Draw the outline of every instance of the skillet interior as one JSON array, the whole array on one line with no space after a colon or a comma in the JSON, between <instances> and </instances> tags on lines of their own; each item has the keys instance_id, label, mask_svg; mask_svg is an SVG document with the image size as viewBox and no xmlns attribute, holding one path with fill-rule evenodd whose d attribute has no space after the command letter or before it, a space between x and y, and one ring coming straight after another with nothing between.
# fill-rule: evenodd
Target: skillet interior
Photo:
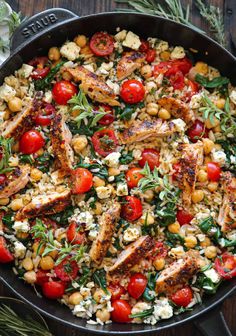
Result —
<instances>
[{"instance_id":1,"label":"skillet interior","mask_svg":"<svg viewBox=\"0 0 236 336\"><path fill-rule=\"evenodd\" d=\"M111 33L115 32L116 27L131 30L139 35L144 37L155 36L167 41L172 45L183 45L186 49L193 48L200 51L196 54L196 58L204 61L219 69L223 74L231 79L232 83L236 84L236 59L227 51L209 38L194 31L183 25L175 23L169 20L148 15L138 14L110 13L104 13L78 19L63 23L47 32L42 33L35 37L31 43L20 46L14 51L10 59L6 61L0 69L0 83L3 82L4 77L11 74L25 62L37 55L44 54L51 46L60 45L67 39L72 39L76 34L82 33L90 37L95 31L105 30ZM90 325L86 324L86 320L77 318L73 316L68 308L55 302L37 297L35 293L31 287L26 285L16 277L9 266L1 266L0 274L5 284L12 288L14 293L42 312L50 317L69 325L86 331L115 334L124 333L136 333L140 335L142 333L152 332L173 326L189 320L210 309L222 300L233 291L236 284L236 280L227 282L222 286L214 296L205 298L203 304L197 306L192 311L174 317L169 320L159 322L156 326L145 325L119 324L113 324L103 327Z\"/></svg>"}]
</instances>

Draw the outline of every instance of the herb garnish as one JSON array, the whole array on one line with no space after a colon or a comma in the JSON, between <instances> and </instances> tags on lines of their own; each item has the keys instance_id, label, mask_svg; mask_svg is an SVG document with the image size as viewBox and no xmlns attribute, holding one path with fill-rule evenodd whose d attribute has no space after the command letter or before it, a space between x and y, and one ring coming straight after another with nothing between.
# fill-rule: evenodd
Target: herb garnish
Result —
<instances>
[{"instance_id":1,"label":"herb garnish","mask_svg":"<svg viewBox=\"0 0 236 336\"><path fill-rule=\"evenodd\" d=\"M138 313L132 314L128 317L132 318L139 318L143 319L144 318L152 315L154 311L154 307L151 308Z\"/></svg>"},{"instance_id":2,"label":"herb garnish","mask_svg":"<svg viewBox=\"0 0 236 336\"><path fill-rule=\"evenodd\" d=\"M5 173L13 170L13 168L11 167L9 167L9 159L11 155L11 146L13 142L13 140L12 138L6 139L1 136L0 137L0 174L4 174Z\"/></svg>"},{"instance_id":3,"label":"herb garnish","mask_svg":"<svg viewBox=\"0 0 236 336\"><path fill-rule=\"evenodd\" d=\"M34 83L35 89L38 91L44 90L51 87L51 82L52 82L55 76L61 68L65 63L67 61L63 61L59 63L54 67L52 69L51 67L50 71L46 77L42 79L36 80Z\"/></svg>"},{"instance_id":4,"label":"herb garnish","mask_svg":"<svg viewBox=\"0 0 236 336\"><path fill-rule=\"evenodd\" d=\"M195 81L206 88L214 88L221 87L225 85L229 84L229 81L230 82L228 78L220 76L216 77L211 80L208 78L199 74L198 73L195 77Z\"/></svg>"},{"instance_id":5,"label":"herb garnish","mask_svg":"<svg viewBox=\"0 0 236 336\"><path fill-rule=\"evenodd\" d=\"M106 277L106 273L104 269L100 269L96 270L93 274L92 277L95 283L101 287L104 292L108 295L110 294L108 290L107 291Z\"/></svg>"}]
</instances>

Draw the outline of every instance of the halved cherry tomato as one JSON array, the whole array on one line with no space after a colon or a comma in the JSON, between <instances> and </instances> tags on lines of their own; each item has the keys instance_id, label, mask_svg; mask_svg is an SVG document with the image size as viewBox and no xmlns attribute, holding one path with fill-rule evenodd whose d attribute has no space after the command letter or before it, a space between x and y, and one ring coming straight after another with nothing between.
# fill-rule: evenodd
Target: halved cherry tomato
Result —
<instances>
[{"instance_id":1,"label":"halved cherry tomato","mask_svg":"<svg viewBox=\"0 0 236 336\"><path fill-rule=\"evenodd\" d=\"M142 205L141 200L134 196L126 196L125 198L125 202L122 206L121 211L121 217L129 221L134 221L141 217L142 213Z\"/></svg>"},{"instance_id":2,"label":"halved cherry tomato","mask_svg":"<svg viewBox=\"0 0 236 336\"><path fill-rule=\"evenodd\" d=\"M44 104L46 105L41 107L43 108L41 109L36 113L35 122L38 125L42 126L46 126L50 125L53 117L54 117L55 111L55 107L51 104L47 103L49 104Z\"/></svg>"},{"instance_id":3,"label":"halved cherry tomato","mask_svg":"<svg viewBox=\"0 0 236 336\"><path fill-rule=\"evenodd\" d=\"M12 254L7 247L7 245L6 241L4 237L0 236L0 263L8 263L14 260L14 258Z\"/></svg>"},{"instance_id":4,"label":"halved cherry tomato","mask_svg":"<svg viewBox=\"0 0 236 336\"><path fill-rule=\"evenodd\" d=\"M37 68L32 72L31 77L32 79L37 80L42 79L46 77L50 70L50 68L48 67L44 67L46 68Z\"/></svg>"},{"instance_id":5,"label":"halved cherry tomato","mask_svg":"<svg viewBox=\"0 0 236 336\"><path fill-rule=\"evenodd\" d=\"M5 183L7 179L6 175L4 174L0 174L0 186L4 184L5 184Z\"/></svg>"},{"instance_id":6,"label":"halved cherry tomato","mask_svg":"<svg viewBox=\"0 0 236 336\"><path fill-rule=\"evenodd\" d=\"M77 231L78 226L76 222L72 222L67 229L66 233L67 237L67 239L70 243L75 244L82 244L85 240L85 234L81 232Z\"/></svg>"},{"instance_id":7,"label":"halved cherry tomato","mask_svg":"<svg viewBox=\"0 0 236 336\"><path fill-rule=\"evenodd\" d=\"M111 300L115 300L120 299L121 295L125 294L125 288L118 284L109 284L108 289L108 290L111 294Z\"/></svg>"},{"instance_id":8,"label":"halved cherry tomato","mask_svg":"<svg viewBox=\"0 0 236 336\"><path fill-rule=\"evenodd\" d=\"M179 175L181 171L181 164L179 163L175 163L174 165L173 163L173 167L174 173L173 172L172 177L173 181L176 181L177 180Z\"/></svg>"},{"instance_id":9,"label":"halved cherry tomato","mask_svg":"<svg viewBox=\"0 0 236 336\"><path fill-rule=\"evenodd\" d=\"M148 63L152 63L155 59L156 55L156 50L151 48L148 50L147 49L146 57L147 58L145 58Z\"/></svg>"},{"instance_id":10,"label":"halved cherry tomato","mask_svg":"<svg viewBox=\"0 0 236 336\"><path fill-rule=\"evenodd\" d=\"M65 290L65 285L63 282L59 281L50 281L43 283L42 288L42 289L44 296L45 296L50 299L57 299L61 298L64 294Z\"/></svg>"},{"instance_id":11,"label":"halved cherry tomato","mask_svg":"<svg viewBox=\"0 0 236 336\"><path fill-rule=\"evenodd\" d=\"M191 141L191 142L195 143L200 139L208 136L208 132L205 127L204 122L203 124L200 120L196 120L192 126L186 131L187 135Z\"/></svg>"},{"instance_id":12,"label":"halved cherry tomato","mask_svg":"<svg viewBox=\"0 0 236 336\"><path fill-rule=\"evenodd\" d=\"M137 187L139 180L144 177L140 172L142 169L137 167L133 167L128 170L126 174L126 179L128 187L131 188Z\"/></svg>"},{"instance_id":13,"label":"halved cherry tomato","mask_svg":"<svg viewBox=\"0 0 236 336\"><path fill-rule=\"evenodd\" d=\"M72 191L73 194L82 194L88 191L92 188L93 182L93 176L91 172L88 169L84 168L78 168L72 171L73 186Z\"/></svg>"},{"instance_id":14,"label":"halved cherry tomato","mask_svg":"<svg viewBox=\"0 0 236 336\"><path fill-rule=\"evenodd\" d=\"M99 106L95 106L94 109L96 111L98 111L100 106L105 112L107 112L98 122L99 124L104 125L109 125L115 120L114 113L111 106L110 106L106 104L100 104Z\"/></svg>"},{"instance_id":15,"label":"halved cherry tomato","mask_svg":"<svg viewBox=\"0 0 236 336\"><path fill-rule=\"evenodd\" d=\"M171 299L176 305L184 307L187 307L192 300L193 298L193 294L191 288L188 286L176 291L171 297Z\"/></svg>"},{"instance_id":16,"label":"halved cherry tomato","mask_svg":"<svg viewBox=\"0 0 236 336\"><path fill-rule=\"evenodd\" d=\"M61 280L67 282L65 281L70 281L75 279L77 276L79 268L75 260L70 260L69 256L68 258L65 258L61 263L54 267L54 271L57 277Z\"/></svg>"},{"instance_id":17,"label":"halved cherry tomato","mask_svg":"<svg viewBox=\"0 0 236 336\"><path fill-rule=\"evenodd\" d=\"M135 104L141 102L144 98L145 94L145 90L143 85L140 81L133 79L129 79L131 80L127 80L121 84L120 95L124 102L131 104Z\"/></svg>"},{"instance_id":18,"label":"halved cherry tomato","mask_svg":"<svg viewBox=\"0 0 236 336\"><path fill-rule=\"evenodd\" d=\"M146 276L140 273L136 273L130 277L130 280L127 288L129 295L136 299L140 298L141 296L144 292L148 281Z\"/></svg>"},{"instance_id":19,"label":"halved cherry tomato","mask_svg":"<svg viewBox=\"0 0 236 336\"><path fill-rule=\"evenodd\" d=\"M48 57L44 56L38 56L40 57L36 57L29 61L28 64L34 67L37 67L42 68L46 65L44 64L47 64L49 60L48 61Z\"/></svg>"},{"instance_id":20,"label":"halved cherry tomato","mask_svg":"<svg viewBox=\"0 0 236 336\"><path fill-rule=\"evenodd\" d=\"M220 179L221 175L221 169L218 163L214 162L210 162L206 164L208 179L211 181L216 182Z\"/></svg>"},{"instance_id":21,"label":"halved cherry tomato","mask_svg":"<svg viewBox=\"0 0 236 336\"><path fill-rule=\"evenodd\" d=\"M215 260L214 266L219 275L225 279L230 279L236 276L236 257L233 255L227 252L226 252L219 256L215 259Z\"/></svg>"},{"instance_id":22,"label":"halved cherry tomato","mask_svg":"<svg viewBox=\"0 0 236 336\"><path fill-rule=\"evenodd\" d=\"M36 284L42 286L44 283L49 281L48 271L38 270L36 274Z\"/></svg>"},{"instance_id":23,"label":"halved cherry tomato","mask_svg":"<svg viewBox=\"0 0 236 336\"><path fill-rule=\"evenodd\" d=\"M114 152L118 144L118 140L115 135L114 131L109 129L103 129L103 130L95 132L92 137L92 141L95 151L100 155L104 157L113 152Z\"/></svg>"},{"instance_id":24,"label":"halved cherry tomato","mask_svg":"<svg viewBox=\"0 0 236 336\"><path fill-rule=\"evenodd\" d=\"M154 168L159 166L160 164L159 157L160 159L160 152L156 150L151 148L146 148L148 149L144 149L142 153L142 157L140 161L138 162L141 167L144 167L146 162L147 162L151 170L155 169Z\"/></svg>"},{"instance_id":25,"label":"halved cherry tomato","mask_svg":"<svg viewBox=\"0 0 236 336\"><path fill-rule=\"evenodd\" d=\"M52 91L53 98L57 104L62 105L66 105L68 101L69 100L75 95L76 95L78 91L76 86L72 83L70 81L64 80L62 80L54 84Z\"/></svg>"},{"instance_id":26,"label":"halved cherry tomato","mask_svg":"<svg viewBox=\"0 0 236 336\"><path fill-rule=\"evenodd\" d=\"M185 57L185 58L178 60L173 60L164 62L160 62L159 64L154 66L153 72L153 76L157 76L161 73L169 77L179 71L181 71L183 75L185 75L189 72L192 67L192 64L190 60Z\"/></svg>"},{"instance_id":27,"label":"halved cherry tomato","mask_svg":"<svg viewBox=\"0 0 236 336\"><path fill-rule=\"evenodd\" d=\"M168 250L166 246L165 246L163 242L156 242L154 247L151 251L150 256L151 259L153 260L157 258L165 258L167 255Z\"/></svg>"},{"instance_id":28,"label":"halved cherry tomato","mask_svg":"<svg viewBox=\"0 0 236 336\"><path fill-rule=\"evenodd\" d=\"M93 53L97 56L107 56L111 54L113 52L114 48L114 40L112 36L104 32L98 32L94 34L90 40L89 46Z\"/></svg>"},{"instance_id":29,"label":"halved cherry tomato","mask_svg":"<svg viewBox=\"0 0 236 336\"><path fill-rule=\"evenodd\" d=\"M113 300L111 304L113 309L111 313L111 317L114 322L123 323L127 323L131 321L130 317L129 317L131 314L131 308L130 304L127 301L120 299L116 300Z\"/></svg>"},{"instance_id":30,"label":"halved cherry tomato","mask_svg":"<svg viewBox=\"0 0 236 336\"><path fill-rule=\"evenodd\" d=\"M184 210L179 209L178 211L177 209L177 213L176 216L177 220L181 226L182 225L189 224L194 217L188 212Z\"/></svg>"},{"instance_id":31,"label":"halved cherry tomato","mask_svg":"<svg viewBox=\"0 0 236 336\"><path fill-rule=\"evenodd\" d=\"M177 71L171 76L170 77L170 82L174 89L175 90L181 90L183 89L185 85L184 76L182 72L181 71Z\"/></svg>"},{"instance_id":32,"label":"halved cherry tomato","mask_svg":"<svg viewBox=\"0 0 236 336\"><path fill-rule=\"evenodd\" d=\"M188 84L190 88L193 95L197 93L199 90L199 85L198 83L194 81L188 80Z\"/></svg>"},{"instance_id":33,"label":"halved cherry tomato","mask_svg":"<svg viewBox=\"0 0 236 336\"><path fill-rule=\"evenodd\" d=\"M35 153L44 146L45 142L45 141L41 134L36 130L31 130L26 132L25 132L20 139L19 144L20 153L21 152L24 154L31 154Z\"/></svg>"},{"instance_id":34,"label":"halved cherry tomato","mask_svg":"<svg viewBox=\"0 0 236 336\"><path fill-rule=\"evenodd\" d=\"M150 47L149 42L145 40L141 40L141 44L139 48L139 51L143 52L147 52L148 51Z\"/></svg>"}]
</instances>

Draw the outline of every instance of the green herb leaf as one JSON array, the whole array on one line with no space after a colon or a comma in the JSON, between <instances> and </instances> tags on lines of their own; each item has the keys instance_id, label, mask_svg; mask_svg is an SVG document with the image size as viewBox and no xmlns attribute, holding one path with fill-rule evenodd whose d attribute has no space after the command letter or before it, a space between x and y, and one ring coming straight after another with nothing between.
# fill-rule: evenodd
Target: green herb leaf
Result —
<instances>
[{"instance_id":1,"label":"green herb leaf","mask_svg":"<svg viewBox=\"0 0 236 336\"><path fill-rule=\"evenodd\" d=\"M131 151L125 152L123 149L121 152L121 157L120 155L119 162L122 164L128 164L132 162L133 160L133 156Z\"/></svg>"},{"instance_id":2,"label":"green herb leaf","mask_svg":"<svg viewBox=\"0 0 236 336\"><path fill-rule=\"evenodd\" d=\"M4 174L5 173L13 170L13 168L11 167L9 167L9 159L11 155L11 148L13 141L13 139L12 138L6 139L1 136L0 137L0 174Z\"/></svg>"},{"instance_id":3,"label":"green herb leaf","mask_svg":"<svg viewBox=\"0 0 236 336\"><path fill-rule=\"evenodd\" d=\"M106 273L104 269L100 269L96 270L93 274L92 277L95 283L108 295L110 294L108 290L107 291L106 277Z\"/></svg>"},{"instance_id":4,"label":"green herb leaf","mask_svg":"<svg viewBox=\"0 0 236 336\"><path fill-rule=\"evenodd\" d=\"M143 319L144 318L152 315L154 311L154 308L153 307L149 309L135 314L132 314L128 317L133 318L139 318Z\"/></svg>"},{"instance_id":5,"label":"green herb leaf","mask_svg":"<svg viewBox=\"0 0 236 336\"><path fill-rule=\"evenodd\" d=\"M230 82L228 78L219 76L220 77L215 77L215 78L211 80L206 77L199 74L197 74L195 78L195 81L206 88L216 88L221 87L225 85L229 84L229 81Z\"/></svg>"},{"instance_id":6,"label":"green herb leaf","mask_svg":"<svg viewBox=\"0 0 236 336\"><path fill-rule=\"evenodd\" d=\"M45 78L37 80L34 82L35 88L38 91L44 90L51 87L51 83L55 77L55 76L59 71L66 61L61 61L63 62L58 63L55 67L51 68L50 72L48 74Z\"/></svg>"}]
</instances>

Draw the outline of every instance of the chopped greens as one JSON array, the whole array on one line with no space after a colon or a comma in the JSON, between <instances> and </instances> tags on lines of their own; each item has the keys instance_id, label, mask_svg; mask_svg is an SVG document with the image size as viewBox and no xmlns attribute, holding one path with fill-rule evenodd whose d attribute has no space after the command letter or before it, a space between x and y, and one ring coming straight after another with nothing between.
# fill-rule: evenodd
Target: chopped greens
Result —
<instances>
[{"instance_id":1,"label":"chopped greens","mask_svg":"<svg viewBox=\"0 0 236 336\"><path fill-rule=\"evenodd\" d=\"M122 164L128 164L132 162L133 160L133 156L131 151L125 152L123 149L121 152L121 157L120 155L119 162Z\"/></svg>"},{"instance_id":2,"label":"chopped greens","mask_svg":"<svg viewBox=\"0 0 236 336\"><path fill-rule=\"evenodd\" d=\"M144 105L141 101L141 103L129 105L130 104L126 104L124 108L119 106L114 108L116 116L118 117L118 119L126 121L130 120L132 116L136 111L139 108L143 108L144 106Z\"/></svg>"},{"instance_id":3,"label":"chopped greens","mask_svg":"<svg viewBox=\"0 0 236 336\"><path fill-rule=\"evenodd\" d=\"M69 219L74 213L74 207L70 206L69 206L62 212L54 214L49 216L51 219L55 221L59 224L63 226L64 226L68 225Z\"/></svg>"},{"instance_id":4,"label":"chopped greens","mask_svg":"<svg viewBox=\"0 0 236 336\"><path fill-rule=\"evenodd\" d=\"M109 292L107 288L106 279L106 273L104 269L100 269L96 270L93 274L92 277L95 283L100 286L101 289L108 295L109 295Z\"/></svg>"},{"instance_id":5,"label":"chopped greens","mask_svg":"<svg viewBox=\"0 0 236 336\"><path fill-rule=\"evenodd\" d=\"M151 308L135 314L132 314L131 313L130 318L141 318L141 319L152 315L154 311L154 307Z\"/></svg>"},{"instance_id":6,"label":"chopped greens","mask_svg":"<svg viewBox=\"0 0 236 336\"><path fill-rule=\"evenodd\" d=\"M13 139L12 138L8 139L6 139L1 136L0 137L0 174L3 174L9 172L13 170L13 168L9 166L9 160L11 156L11 148L13 141Z\"/></svg>"},{"instance_id":7,"label":"chopped greens","mask_svg":"<svg viewBox=\"0 0 236 336\"><path fill-rule=\"evenodd\" d=\"M52 84L52 82L56 75L64 64L65 64L66 61L61 61L63 62L58 63L55 67L51 68L50 71L46 77L42 79L36 80L34 84L37 91L45 90L50 88Z\"/></svg>"},{"instance_id":8,"label":"chopped greens","mask_svg":"<svg viewBox=\"0 0 236 336\"><path fill-rule=\"evenodd\" d=\"M198 73L195 77L196 82L197 82L201 85L206 88L218 88L229 84L229 80L228 78L219 76L220 77L215 77L215 78L211 80L206 77L199 74Z\"/></svg>"}]
</instances>

